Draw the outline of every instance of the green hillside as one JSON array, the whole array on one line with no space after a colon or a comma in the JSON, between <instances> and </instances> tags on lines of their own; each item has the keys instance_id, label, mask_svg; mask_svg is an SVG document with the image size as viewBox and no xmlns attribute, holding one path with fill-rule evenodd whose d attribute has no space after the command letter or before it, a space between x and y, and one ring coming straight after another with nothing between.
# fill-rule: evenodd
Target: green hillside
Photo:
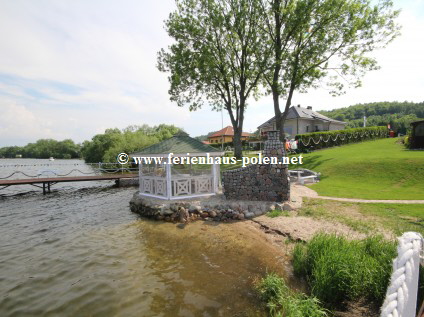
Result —
<instances>
[{"instance_id":1,"label":"green hillside","mask_svg":"<svg viewBox=\"0 0 424 317\"><path fill-rule=\"evenodd\" d=\"M389 123L394 130L398 133L406 134L411 122L424 118L424 102L419 103L405 102L377 102L375 103L359 104L344 108L336 109L329 111L318 111L322 114L335 119L348 122L347 128L355 128L363 126L363 117L367 116L367 126L383 126Z\"/></svg>"},{"instance_id":2,"label":"green hillside","mask_svg":"<svg viewBox=\"0 0 424 317\"><path fill-rule=\"evenodd\" d=\"M322 150L304 154L304 163L302 167L322 173L322 177L320 182L311 186L321 195L326 196L369 199L424 200L424 151L413 151L405 149L403 145L397 143L398 139L381 139Z\"/></svg>"}]
</instances>

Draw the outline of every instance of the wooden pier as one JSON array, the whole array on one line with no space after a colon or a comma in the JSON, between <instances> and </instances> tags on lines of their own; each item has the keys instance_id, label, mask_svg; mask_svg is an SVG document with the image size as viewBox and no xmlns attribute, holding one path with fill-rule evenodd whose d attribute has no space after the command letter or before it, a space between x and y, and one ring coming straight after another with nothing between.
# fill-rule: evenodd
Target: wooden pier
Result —
<instances>
[{"instance_id":1,"label":"wooden pier","mask_svg":"<svg viewBox=\"0 0 424 317\"><path fill-rule=\"evenodd\" d=\"M7 187L14 185L32 185L43 189L43 194L49 193L51 186L57 183L64 182L71 182L90 181L111 180L115 180L118 186L119 186L120 179L138 178L138 174L120 174L118 175L104 175L86 176L64 177L38 178L23 179L5 180L0 180L0 186Z\"/></svg>"}]
</instances>

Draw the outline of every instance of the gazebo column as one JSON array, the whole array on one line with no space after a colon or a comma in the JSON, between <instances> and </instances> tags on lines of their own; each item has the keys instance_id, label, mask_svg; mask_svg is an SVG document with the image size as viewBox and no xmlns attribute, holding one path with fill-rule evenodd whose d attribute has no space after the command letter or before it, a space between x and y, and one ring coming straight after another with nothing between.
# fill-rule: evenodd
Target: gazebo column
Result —
<instances>
[{"instance_id":1,"label":"gazebo column","mask_svg":"<svg viewBox=\"0 0 424 317\"><path fill-rule=\"evenodd\" d=\"M167 199L170 200L172 196L172 191L171 174L171 166L173 166L169 163L171 162L167 162L166 167L166 186L167 192L166 190L167 195Z\"/></svg>"},{"instance_id":2,"label":"gazebo column","mask_svg":"<svg viewBox=\"0 0 424 317\"><path fill-rule=\"evenodd\" d=\"M218 192L219 181L219 177L220 165L214 163L215 164L212 164L213 183L212 185L213 187L213 192L216 193Z\"/></svg>"},{"instance_id":3,"label":"gazebo column","mask_svg":"<svg viewBox=\"0 0 424 317\"><path fill-rule=\"evenodd\" d=\"M142 164L140 161L139 166L139 191L141 194L142 190L142 174L143 176L142 171Z\"/></svg>"}]
</instances>

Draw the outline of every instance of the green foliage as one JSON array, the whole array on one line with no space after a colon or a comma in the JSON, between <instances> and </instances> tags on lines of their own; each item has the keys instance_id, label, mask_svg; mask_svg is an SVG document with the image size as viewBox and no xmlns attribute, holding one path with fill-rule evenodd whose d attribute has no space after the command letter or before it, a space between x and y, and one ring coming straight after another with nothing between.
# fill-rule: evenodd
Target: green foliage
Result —
<instances>
[{"instance_id":1,"label":"green foliage","mask_svg":"<svg viewBox=\"0 0 424 317\"><path fill-rule=\"evenodd\" d=\"M396 243L387 241L380 237L370 237L364 240L354 240L350 241L343 237L332 234L317 234L307 245L299 245L295 247L293 257L295 275L306 277L309 283L313 295L330 307L339 309L347 301L355 301L363 298L380 307L383 301L390 279L392 267L392 259L396 257Z\"/></svg>"},{"instance_id":2,"label":"green foliage","mask_svg":"<svg viewBox=\"0 0 424 317\"><path fill-rule=\"evenodd\" d=\"M268 64L266 42L261 35L261 29L258 24L262 19L261 8L258 0L201 0L197 1L187 0L178 0L176 4L177 10L171 13L165 24L167 32L175 40L168 50L161 49L158 58L158 67L160 71L169 72L170 87L169 92L171 100L176 102L180 106L189 106L191 110L196 110L206 104L211 106L213 110L227 110L234 129L235 156L241 159L241 137L247 100L251 96L257 97L259 81Z\"/></svg>"},{"instance_id":3,"label":"green foliage","mask_svg":"<svg viewBox=\"0 0 424 317\"><path fill-rule=\"evenodd\" d=\"M424 151L408 151L393 138L388 138L369 141L315 151L311 153L302 154L304 163L301 167L321 173L321 181L310 186L317 192L322 196L371 199L422 199L424 190Z\"/></svg>"},{"instance_id":4,"label":"green foliage","mask_svg":"<svg viewBox=\"0 0 424 317\"><path fill-rule=\"evenodd\" d=\"M158 126L150 127L148 125L138 126L130 126L123 130L115 129L108 129L102 134L95 135L91 141L84 141L81 151L84 158L87 163L107 162L116 162L116 158L119 153L131 153L158 142L171 137L173 134L177 133L180 129L172 125L162 124Z\"/></svg>"},{"instance_id":5,"label":"green foliage","mask_svg":"<svg viewBox=\"0 0 424 317\"><path fill-rule=\"evenodd\" d=\"M411 135L409 134L403 138L403 143L405 146L405 147L409 149L410 147L411 149Z\"/></svg>"},{"instance_id":6,"label":"green foliage","mask_svg":"<svg viewBox=\"0 0 424 317\"><path fill-rule=\"evenodd\" d=\"M171 13L165 24L167 32L175 41L166 52L163 48L159 53L158 60L158 69L169 73L170 88L169 93L172 100L177 102L179 106L189 105L191 110L195 110L205 104L210 104L216 111L224 108L230 111L240 106L240 98L245 99L254 91L259 78L263 72L267 62L264 41L259 35L259 29L257 24L261 19L261 13L258 1L250 0L222 0L214 1L202 0L198 1L184 0L177 0L177 10Z\"/></svg>"},{"instance_id":7,"label":"green foliage","mask_svg":"<svg viewBox=\"0 0 424 317\"><path fill-rule=\"evenodd\" d=\"M321 307L319 302L316 298L307 296L303 294L291 291L282 278L273 273L271 273L259 281L256 285L257 292L259 293L260 297L267 305L271 316L300 317L319 317L328 316L327 311Z\"/></svg>"},{"instance_id":8,"label":"green foliage","mask_svg":"<svg viewBox=\"0 0 424 317\"><path fill-rule=\"evenodd\" d=\"M363 127L363 117L366 116L366 126L380 126L390 124L392 130L393 130L397 133L406 134L410 129L411 122L418 121L424 118L424 102L417 103L409 102L377 102L373 103L359 104L343 108L336 109L329 111L318 111L324 115L334 119L348 122L348 127L351 128Z\"/></svg>"},{"instance_id":9,"label":"green foliage","mask_svg":"<svg viewBox=\"0 0 424 317\"><path fill-rule=\"evenodd\" d=\"M374 140L374 139L387 137L388 133L387 127L384 126L380 127L354 128L350 129L316 132L296 135L295 139L298 140L299 148L302 151L308 151L316 149L320 149L334 146L338 146L351 143L354 143L366 140Z\"/></svg>"},{"instance_id":10,"label":"green foliage","mask_svg":"<svg viewBox=\"0 0 424 317\"><path fill-rule=\"evenodd\" d=\"M346 83L352 87L360 87L361 79L366 72L378 69L377 62L370 54L373 50L384 47L399 34L399 26L394 22L399 12L392 9L393 5L391 0L383 0L374 5L370 1L356 0L349 1L341 0L327 0L317 1L301 0L273 1L261 0L265 9L264 15L266 22L264 26L272 55L270 61L271 66L265 77L264 81L272 92L276 119L276 126L282 136L285 116L287 115L293 96L295 92L306 92L308 89L326 85L331 95L339 95L344 92ZM279 97L286 99L284 111L280 110Z\"/></svg>"},{"instance_id":11,"label":"green foliage","mask_svg":"<svg viewBox=\"0 0 424 317\"><path fill-rule=\"evenodd\" d=\"M279 49L282 72L280 80L281 86L280 92L285 96L289 96L291 88L302 91L315 86L318 80L327 78L331 93L336 95L342 93L346 79L352 86L360 86L359 78L367 71L377 69L376 60L368 56L370 52L379 47L383 47L393 40L399 33L399 27L394 21L399 12L393 11L391 1L387 0L374 5L367 1L356 0L352 1L336 0L314 1L271 1L269 15L277 14L281 20L277 20L273 16L268 18L273 22L273 30L280 23L283 30L280 35L281 43L276 42L274 49L275 53ZM280 37L278 32L271 33L276 38Z\"/></svg>"},{"instance_id":12,"label":"green foliage","mask_svg":"<svg viewBox=\"0 0 424 317\"><path fill-rule=\"evenodd\" d=\"M0 148L0 157L14 158L18 155L22 155L23 158L47 158L52 157L60 159L80 158L80 145L76 144L70 139L66 139L62 141L59 141L51 139L41 139L34 143L30 143L25 146L21 147L16 146Z\"/></svg>"}]
</instances>

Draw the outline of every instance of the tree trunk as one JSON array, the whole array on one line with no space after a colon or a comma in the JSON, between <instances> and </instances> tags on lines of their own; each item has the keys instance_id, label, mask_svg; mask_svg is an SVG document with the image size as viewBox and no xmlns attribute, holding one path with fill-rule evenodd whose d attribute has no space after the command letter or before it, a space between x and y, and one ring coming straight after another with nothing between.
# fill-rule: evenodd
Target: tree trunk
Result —
<instances>
[{"instance_id":1,"label":"tree trunk","mask_svg":"<svg viewBox=\"0 0 424 317\"><path fill-rule=\"evenodd\" d=\"M241 159L242 157L242 140L241 140L243 129L244 117L245 101L244 97L240 97L240 103L238 113L238 120L236 120L235 125L235 127L233 124L234 134L233 142L234 144L234 155L237 159Z\"/></svg>"},{"instance_id":2,"label":"tree trunk","mask_svg":"<svg viewBox=\"0 0 424 317\"><path fill-rule=\"evenodd\" d=\"M279 95L278 91L273 89L272 95L273 95L274 110L275 114L276 126L276 130L280 131L279 132L279 136L281 141L283 141L285 136L283 128L284 124L283 120L283 116L280 109L279 100Z\"/></svg>"},{"instance_id":3,"label":"tree trunk","mask_svg":"<svg viewBox=\"0 0 424 317\"><path fill-rule=\"evenodd\" d=\"M233 111L229 105L225 106L229 114L233 128L234 132L233 140L234 150L234 155L237 159L241 159L242 157L242 144L241 140L244 118L244 114L245 100L240 101L240 105L237 110L237 116L235 119Z\"/></svg>"},{"instance_id":4,"label":"tree trunk","mask_svg":"<svg viewBox=\"0 0 424 317\"><path fill-rule=\"evenodd\" d=\"M283 141L285 137L284 128L284 124L288 114L289 108L290 108L294 90L294 87L293 90L291 89L287 98L286 103L285 109L283 115L281 116L280 135L281 140Z\"/></svg>"},{"instance_id":5,"label":"tree trunk","mask_svg":"<svg viewBox=\"0 0 424 317\"><path fill-rule=\"evenodd\" d=\"M241 140L242 130L238 128L234 128L234 136L233 140L234 150L234 155L237 159L241 159L242 157L242 144Z\"/></svg>"},{"instance_id":6,"label":"tree trunk","mask_svg":"<svg viewBox=\"0 0 424 317\"><path fill-rule=\"evenodd\" d=\"M281 68L282 41L281 28L282 22L281 11L281 0L274 0L272 5L274 10L275 30L275 37L276 43L275 50L274 54L275 62L271 87L273 97L274 109L276 124L276 128L279 132L280 141L284 141L284 136L285 138L283 127L284 124L280 108L279 101L280 94L279 85L279 79Z\"/></svg>"}]
</instances>

